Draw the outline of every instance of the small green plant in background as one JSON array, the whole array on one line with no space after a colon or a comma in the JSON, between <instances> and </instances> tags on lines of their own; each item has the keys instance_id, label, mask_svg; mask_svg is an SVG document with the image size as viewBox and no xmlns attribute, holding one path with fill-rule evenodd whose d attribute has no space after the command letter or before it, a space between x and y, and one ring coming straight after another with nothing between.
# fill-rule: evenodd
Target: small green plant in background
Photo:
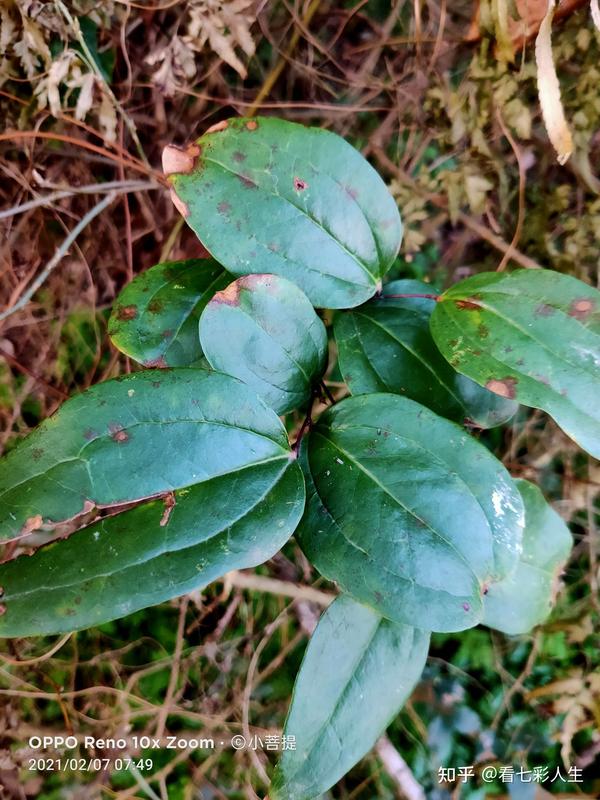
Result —
<instances>
[{"instance_id":1,"label":"small green plant in background","mask_svg":"<svg viewBox=\"0 0 600 800\"><path fill-rule=\"evenodd\" d=\"M133 280L118 297L108 328L115 346L147 368L97 385L73 398L0 461L0 536L21 548L53 540L0 566L1 605L0 636L47 635L96 625L205 586L230 570L257 566L272 557L293 535L318 572L338 585L340 594L321 617L299 671L285 729L298 746L282 753L269 795L272 800L310 800L328 789L368 751L408 699L425 665L430 633L460 631L482 624L509 634L523 633L544 620L552 608L558 576L571 548L570 532L533 483L516 479L472 433L508 422L521 404L546 411L584 450L600 458L600 292L571 277L542 269L475 274L439 295L427 284L411 280L384 282L402 241L400 214L380 177L354 148L332 133L269 118L222 122L185 149L166 147L164 163L175 203L212 258L159 264ZM338 367L351 396L335 403L322 379L330 366L327 329L314 308L331 309ZM280 415L299 414L298 434L291 443ZM330 406L318 416L315 410L326 395Z\"/></svg>"}]
</instances>

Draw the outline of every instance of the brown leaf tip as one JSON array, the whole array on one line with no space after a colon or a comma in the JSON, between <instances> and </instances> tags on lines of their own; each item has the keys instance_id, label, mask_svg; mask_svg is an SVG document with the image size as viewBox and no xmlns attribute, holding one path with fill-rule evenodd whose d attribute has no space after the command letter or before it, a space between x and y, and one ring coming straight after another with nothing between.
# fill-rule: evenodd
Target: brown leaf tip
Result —
<instances>
[{"instance_id":1,"label":"brown leaf tip","mask_svg":"<svg viewBox=\"0 0 600 800\"><path fill-rule=\"evenodd\" d=\"M206 134L211 133L218 132L224 130L228 128L228 120L224 120L211 126L206 130Z\"/></svg>"},{"instance_id":2,"label":"brown leaf tip","mask_svg":"<svg viewBox=\"0 0 600 800\"><path fill-rule=\"evenodd\" d=\"M168 145L163 149L162 158L163 171L167 177L173 174L188 174L193 170L196 160L200 153L200 148L197 144L193 143L186 148L181 148L174 145Z\"/></svg>"},{"instance_id":3,"label":"brown leaf tip","mask_svg":"<svg viewBox=\"0 0 600 800\"><path fill-rule=\"evenodd\" d=\"M492 392L507 399L514 399L516 396L516 388L517 380L512 377L507 377L502 379L490 379L485 385L486 388Z\"/></svg>"},{"instance_id":4,"label":"brown leaf tip","mask_svg":"<svg viewBox=\"0 0 600 800\"><path fill-rule=\"evenodd\" d=\"M234 281L228 285L225 289L215 293L212 302L231 306L235 306L239 305L239 293L240 287L238 281Z\"/></svg>"},{"instance_id":5,"label":"brown leaf tip","mask_svg":"<svg viewBox=\"0 0 600 800\"><path fill-rule=\"evenodd\" d=\"M594 301L588 298L581 298L579 299L575 299L571 304L568 312L570 316L580 320L585 319L593 310L595 305Z\"/></svg>"}]
</instances>

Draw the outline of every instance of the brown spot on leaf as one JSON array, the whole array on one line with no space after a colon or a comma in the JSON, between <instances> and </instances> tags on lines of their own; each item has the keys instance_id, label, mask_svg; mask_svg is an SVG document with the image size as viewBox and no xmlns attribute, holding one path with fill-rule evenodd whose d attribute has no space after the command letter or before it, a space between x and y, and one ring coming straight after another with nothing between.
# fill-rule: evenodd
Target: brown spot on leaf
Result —
<instances>
[{"instance_id":1,"label":"brown spot on leaf","mask_svg":"<svg viewBox=\"0 0 600 800\"><path fill-rule=\"evenodd\" d=\"M481 323L478 327L478 334L481 339L486 338L489 334L489 330L487 326L485 324Z\"/></svg>"},{"instance_id":2,"label":"brown spot on leaf","mask_svg":"<svg viewBox=\"0 0 600 800\"><path fill-rule=\"evenodd\" d=\"M235 151L233 154L233 160L237 162L237 163L241 163L246 160L247 156L243 153L239 151Z\"/></svg>"},{"instance_id":3,"label":"brown spot on leaf","mask_svg":"<svg viewBox=\"0 0 600 800\"><path fill-rule=\"evenodd\" d=\"M0 604L0 616L4 615L6 613L7 609L5 605L4 604Z\"/></svg>"},{"instance_id":4,"label":"brown spot on leaf","mask_svg":"<svg viewBox=\"0 0 600 800\"><path fill-rule=\"evenodd\" d=\"M239 290L240 286L237 280L228 285L225 289L220 291L215 294L211 302L223 304L231 306L235 306L239 305Z\"/></svg>"},{"instance_id":5,"label":"brown spot on leaf","mask_svg":"<svg viewBox=\"0 0 600 800\"><path fill-rule=\"evenodd\" d=\"M172 329L165 329L162 333L162 337L163 339L167 339L172 338L174 334Z\"/></svg>"},{"instance_id":6,"label":"brown spot on leaf","mask_svg":"<svg viewBox=\"0 0 600 800\"><path fill-rule=\"evenodd\" d=\"M470 298L471 299L459 300L455 301L455 305L458 309L463 310L476 310L481 309L481 305L474 300L476 299Z\"/></svg>"},{"instance_id":7,"label":"brown spot on leaf","mask_svg":"<svg viewBox=\"0 0 600 800\"><path fill-rule=\"evenodd\" d=\"M466 613L467 612L470 610L470 604L466 602L462 604L462 607Z\"/></svg>"},{"instance_id":8,"label":"brown spot on leaf","mask_svg":"<svg viewBox=\"0 0 600 800\"><path fill-rule=\"evenodd\" d=\"M256 189L257 185L254 180L247 175L241 174L237 176L240 181L242 185L248 188Z\"/></svg>"},{"instance_id":9,"label":"brown spot on leaf","mask_svg":"<svg viewBox=\"0 0 600 800\"><path fill-rule=\"evenodd\" d=\"M74 598L74 602L76 605L80 605L82 601L82 597L80 596L78 596Z\"/></svg>"},{"instance_id":10,"label":"brown spot on leaf","mask_svg":"<svg viewBox=\"0 0 600 800\"><path fill-rule=\"evenodd\" d=\"M271 252L276 253L278 252L280 248L278 244L275 242L270 242L266 245Z\"/></svg>"},{"instance_id":11,"label":"brown spot on leaf","mask_svg":"<svg viewBox=\"0 0 600 800\"><path fill-rule=\"evenodd\" d=\"M168 523L173 508L175 507L176 503L175 495L172 492L165 496L164 501L164 509L163 514L159 523L161 527L165 527Z\"/></svg>"},{"instance_id":12,"label":"brown spot on leaf","mask_svg":"<svg viewBox=\"0 0 600 800\"><path fill-rule=\"evenodd\" d=\"M96 438L97 434L93 429L89 428L84 431L83 436L87 441L90 441Z\"/></svg>"},{"instance_id":13,"label":"brown spot on leaf","mask_svg":"<svg viewBox=\"0 0 600 800\"><path fill-rule=\"evenodd\" d=\"M164 306L163 302L157 299L153 299L148 306L148 311L153 314L159 313L163 311Z\"/></svg>"},{"instance_id":14,"label":"brown spot on leaf","mask_svg":"<svg viewBox=\"0 0 600 800\"><path fill-rule=\"evenodd\" d=\"M252 131L256 130L258 128L258 124L259 123L254 120L250 120L246 122L246 126L247 130Z\"/></svg>"},{"instance_id":15,"label":"brown spot on leaf","mask_svg":"<svg viewBox=\"0 0 600 800\"><path fill-rule=\"evenodd\" d=\"M308 187L308 183L298 177L294 177L293 182L295 191L300 192L306 190Z\"/></svg>"},{"instance_id":16,"label":"brown spot on leaf","mask_svg":"<svg viewBox=\"0 0 600 800\"><path fill-rule=\"evenodd\" d=\"M118 423L110 423L108 426L109 433L111 434L111 438L118 443L123 443L129 440L129 435L123 427Z\"/></svg>"},{"instance_id":17,"label":"brown spot on leaf","mask_svg":"<svg viewBox=\"0 0 600 800\"><path fill-rule=\"evenodd\" d=\"M163 149L162 160L163 172L167 177L173 174L188 174L193 171L196 160L200 154L200 148L197 144L193 143L185 148L181 148L174 145L168 145Z\"/></svg>"},{"instance_id":18,"label":"brown spot on leaf","mask_svg":"<svg viewBox=\"0 0 600 800\"><path fill-rule=\"evenodd\" d=\"M594 301L588 298L581 298L573 301L570 306L569 315L579 320L586 319L593 310L595 305Z\"/></svg>"},{"instance_id":19,"label":"brown spot on leaf","mask_svg":"<svg viewBox=\"0 0 600 800\"><path fill-rule=\"evenodd\" d=\"M502 379L489 379L485 385L487 389L498 395L508 399L514 399L516 395L516 388L517 380L512 377L507 377Z\"/></svg>"},{"instance_id":20,"label":"brown spot on leaf","mask_svg":"<svg viewBox=\"0 0 600 800\"><path fill-rule=\"evenodd\" d=\"M164 357L162 355L154 359L150 359L144 362L144 366L148 368L167 368L168 365Z\"/></svg>"},{"instance_id":21,"label":"brown spot on leaf","mask_svg":"<svg viewBox=\"0 0 600 800\"><path fill-rule=\"evenodd\" d=\"M231 204L226 201L221 201L217 206L217 211L221 214L228 214L231 210Z\"/></svg>"},{"instance_id":22,"label":"brown spot on leaf","mask_svg":"<svg viewBox=\"0 0 600 800\"><path fill-rule=\"evenodd\" d=\"M556 309L552 306L545 303L542 303L536 307L535 311L535 315L545 317L554 314Z\"/></svg>"},{"instance_id":23,"label":"brown spot on leaf","mask_svg":"<svg viewBox=\"0 0 600 800\"><path fill-rule=\"evenodd\" d=\"M44 452L44 448L34 448L32 451L32 457L35 461L39 460L42 456Z\"/></svg>"},{"instance_id":24,"label":"brown spot on leaf","mask_svg":"<svg viewBox=\"0 0 600 800\"><path fill-rule=\"evenodd\" d=\"M123 306L119 307L117 314L117 319L124 321L134 320L137 316L138 310L136 305L132 304L133 305Z\"/></svg>"}]
</instances>

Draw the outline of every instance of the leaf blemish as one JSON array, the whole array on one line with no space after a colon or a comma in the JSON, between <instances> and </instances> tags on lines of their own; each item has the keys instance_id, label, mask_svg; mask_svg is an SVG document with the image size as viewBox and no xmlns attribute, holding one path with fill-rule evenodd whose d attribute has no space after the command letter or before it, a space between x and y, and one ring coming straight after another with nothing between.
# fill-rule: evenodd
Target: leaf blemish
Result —
<instances>
[{"instance_id":1,"label":"leaf blemish","mask_svg":"<svg viewBox=\"0 0 600 800\"><path fill-rule=\"evenodd\" d=\"M116 423L111 423L108 427L112 440L118 443L123 443L129 440L129 435L123 428L120 424Z\"/></svg>"},{"instance_id":2,"label":"leaf blemish","mask_svg":"<svg viewBox=\"0 0 600 800\"><path fill-rule=\"evenodd\" d=\"M43 448L34 448L32 451L32 459L36 461L40 459L44 452Z\"/></svg>"},{"instance_id":3,"label":"leaf blemish","mask_svg":"<svg viewBox=\"0 0 600 800\"><path fill-rule=\"evenodd\" d=\"M240 181L242 185L248 188L257 189L257 184L247 175L241 174L237 176Z\"/></svg>"},{"instance_id":4,"label":"leaf blemish","mask_svg":"<svg viewBox=\"0 0 600 800\"><path fill-rule=\"evenodd\" d=\"M463 310L478 310L482 307L472 298L468 299L462 300L456 300L455 303L456 308Z\"/></svg>"},{"instance_id":5,"label":"leaf blemish","mask_svg":"<svg viewBox=\"0 0 600 800\"><path fill-rule=\"evenodd\" d=\"M4 604L0 604L0 616L4 615L5 614L7 610L5 605Z\"/></svg>"},{"instance_id":6,"label":"leaf blemish","mask_svg":"<svg viewBox=\"0 0 600 800\"><path fill-rule=\"evenodd\" d=\"M298 177L294 177L293 184L294 182L294 187L295 191L300 192L306 190L308 187L308 183Z\"/></svg>"},{"instance_id":7,"label":"leaf blemish","mask_svg":"<svg viewBox=\"0 0 600 800\"><path fill-rule=\"evenodd\" d=\"M241 163L246 160L246 155L243 153L239 151L235 151L233 154L233 158L237 163Z\"/></svg>"},{"instance_id":8,"label":"leaf blemish","mask_svg":"<svg viewBox=\"0 0 600 800\"><path fill-rule=\"evenodd\" d=\"M161 313L164 307L162 302L158 299L154 299L148 306L148 311L153 314Z\"/></svg>"},{"instance_id":9,"label":"leaf blemish","mask_svg":"<svg viewBox=\"0 0 600 800\"><path fill-rule=\"evenodd\" d=\"M463 603L462 607L466 613L467 612L470 610L470 604L466 602L464 603Z\"/></svg>"},{"instance_id":10,"label":"leaf blemish","mask_svg":"<svg viewBox=\"0 0 600 800\"><path fill-rule=\"evenodd\" d=\"M250 120L246 122L246 126L247 130L252 131L256 130L258 127L258 123L254 120Z\"/></svg>"},{"instance_id":11,"label":"leaf blemish","mask_svg":"<svg viewBox=\"0 0 600 800\"><path fill-rule=\"evenodd\" d=\"M136 305L129 305L120 307L117 313L117 318L122 321L127 321L135 319L137 316L138 310Z\"/></svg>"},{"instance_id":12,"label":"leaf blemish","mask_svg":"<svg viewBox=\"0 0 600 800\"><path fill-rule=\"evenodd\" d=\"M585 319L591 313L594 308L594 301L588 298L581 298L573 301L570 306L569 312L569 316L573 317L580 320Z\"/></svg>"},{"instance_id":13,"label":"leaf blemish","mask_svg":"<svg viewBox=\"0 0 600 800\"><path fill-rule=\"evenodd\" d=\"M543 304L538 305L534 313L538 316L548 316L552 315L555 311L554 307L545 303L541 303Z\"/></svg>"},{"instance_id":14,"label":"leaf blemish","mask_svg":"<svg viewBox=\"0 0 600 800\"><path fill-rule=\"evenodd\" d=\"M221 201L217 206L217 210L219 214L223 214L224 215L228 214L231 210L231 204L226 201Z\"/></svg>"},{"instance_id":15,"label":"leaf blemish","mask_svg":"<svg viewBox=\"0 0 600 800\"><path fill-rule=\"evenodd\" d=\"M486 382L486 388L496 394L508 399L514 399L516 395L516 388L517 380L512 377L507 377L502 379L491 379Z\"/></svg>"}]
</instances>

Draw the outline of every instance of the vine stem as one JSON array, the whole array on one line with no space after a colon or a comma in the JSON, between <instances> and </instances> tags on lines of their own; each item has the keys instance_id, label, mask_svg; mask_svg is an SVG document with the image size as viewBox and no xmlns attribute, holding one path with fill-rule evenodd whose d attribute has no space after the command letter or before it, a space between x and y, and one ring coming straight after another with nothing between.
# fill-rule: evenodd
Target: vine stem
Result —
<instances>
[{"instance_id":1,"label":"vine stem","mask_svg":"<svg viewBox=\"0 0 600 800\"><path fill-rule=\"evenodd\" d=\"M331 404L333 405L337 402L336 401L334 397L329 388L323 380L321 382L320 380L320 385L325 395Z\"/></svg>"}]
</instances>

